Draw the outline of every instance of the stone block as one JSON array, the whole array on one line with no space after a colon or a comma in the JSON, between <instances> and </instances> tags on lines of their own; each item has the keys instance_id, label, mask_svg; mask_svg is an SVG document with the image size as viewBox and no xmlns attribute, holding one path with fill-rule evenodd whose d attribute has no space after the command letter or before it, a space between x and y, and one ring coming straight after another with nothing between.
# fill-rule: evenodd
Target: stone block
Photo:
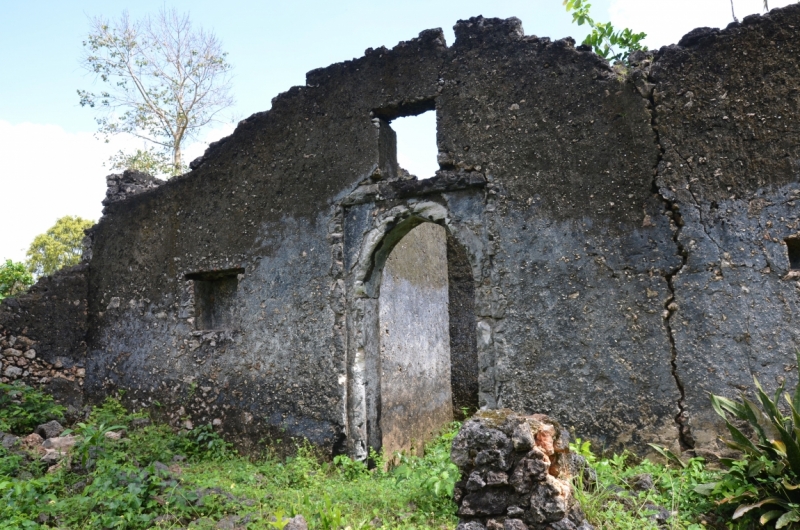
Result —
<instances>
[{"instance_id":1,"label":"stone block","mask_svg":"<svg viewBox=\"0 0 800 530\"><path fill-rule=\"evenodd\" d=\"M39 425L34 432L44 439L54 438L59 436L65 429L58 421L53 420L46 423Z\"/></svg>"}]
</instances>

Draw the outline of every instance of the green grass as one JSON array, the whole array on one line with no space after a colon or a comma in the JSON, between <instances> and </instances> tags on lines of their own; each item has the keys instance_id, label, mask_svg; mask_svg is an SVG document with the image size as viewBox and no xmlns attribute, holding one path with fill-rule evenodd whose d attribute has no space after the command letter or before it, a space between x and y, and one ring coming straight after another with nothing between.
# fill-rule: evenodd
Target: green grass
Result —
<instances>
[{"instance_id":1,"label":"green grass","mask_svg":"<svg viewBox=\"0 0 800 530\"><path fill-rule=\"evenodd\" d=\"M319 458L312 446L299 445L293 457L278 459L265 447L265 457L254 459L240 456L207 425L178 434L164 425L153 425L129 431L121 441L107 440L102 434L112 426L129 426L138 415L128 414L116 400L108 400L103 406L95 408L88 420L72 428L84 439L72 452L72 466L49 474L37 458L25 458L0 449L0 528L67 528L71 529L140 528L212 528L225 516L239 516L237 528L282 528L283 520L301 513L313 529L370 528L380 524L382 528L453 528L457 522L450 494L456 477L449 461L449 447L459 425L455 424L427 448L425 458L405 457L397 471L368 470L363 464L340 456L332 463ZM186 456L186 460L172 461L176 455Z\"/></svg>"},{"instance_id":2,"label":"green grass","mask_svg":"<svg viewBox=\"0 0 800 530\"><path fill-rule=\"evenodd\" d=\"M588 443L579 441L571 447L585 456L597 473L596 483L583 489L583 478L575 479L575 494L590 521L597 530L700 530L708 528L728 529L741 528L726 523L730 515L719 507L715 498L705 493L699 493L696 488L719 480L721 471L707 467L703 458L692 458L684 461L686 468L673 464L657 463L647 459L643 460L628 452L600 458L590 452ZM636 488L643 475L650 475L654 487L648 489ZM669 513L669 518L660 525L653 517L659 512L658 507Z\"/></svg>"},{"instance_id":3,"label":"green grass","mask_svg":"<svg viewBox=\"0 0 800 530\"><path fill-rule=\"evenodd\" d=\"M267 446L261 459L241 456L208 425L178 433L168 426L155 424L136 429L130 426L143 414L131 414L112 398L94 409L87 420L71 427L83 439L71 452L71 463L50 474L37 455L15 454L0 447L0 528L57 528L68 529L213 528L221 519L236 517L237 528L260 529L282 528L288 518L301 513L313 529L369 528L402 529L453 529L457 523L452 493L459 472L449 460L450 445L460 425L456 423L425 448L425 457L402 456L398 467L385 472L382 455L371 455L377 464L373 470L342 455L327 463L310 445L297 445L294 456L281 459ZM575 478L575 494L596 530L688 530L745 528L725 523L731 515L716 504L717 498L694 491L699 486L719 481L722 472L708 468L700 457L688 460L684 467L641 460L629 453L600 458L592 454L588 443L578 440L572 449L585 456L596 471L596 480L591 486ZM29 388L13 387L14 394L2 403L0 417L20 435L28 434L32 421L62 413L47 397ZM103 433L125 427L128 434L119 441L108 440ZM634 486L643 474L651 477L655 487L642 490ZM660 527L654 518L658 506L671 515Z\"/></svg>"}]
</instances>

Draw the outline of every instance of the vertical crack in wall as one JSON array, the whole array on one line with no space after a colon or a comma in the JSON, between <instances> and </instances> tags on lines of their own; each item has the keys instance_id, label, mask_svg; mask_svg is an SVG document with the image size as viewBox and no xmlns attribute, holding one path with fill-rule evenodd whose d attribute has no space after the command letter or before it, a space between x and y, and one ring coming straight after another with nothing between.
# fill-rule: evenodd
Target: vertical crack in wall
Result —
<instances>
[{"instance_id":1,"label":"vertical crack in wall","mask_svg":"<svg viewBox=\"0 0 800 530\"><path fill-rule=\"evenodd\" d=\"M684 385L678 373L677 350L672 324L672 320L678 310L678 305L676 301L674 279L682 271L688 260L688 252L680 240L680 234L684 224L678 203L664 194L658 184L658 175L665 153L665 149L661 141L658 125L656 105L654 94L656 85L649 76L649 64L654 58L649 55L646 59L648 64L639 70L640 76L632 75L636 87L639 92L649 103L649 108L651 116L651 126L654 133L654 140L658 149L658 155L653 173L652 191L663 201L665 210L664 214L670 218L670 225L672 232L672 239L676 246L682 262L676 267L662 272L669 290L669 295L664 304L663 321L670 345L670 353L671 374L677 386L680 396L677 404L678 412L674 418L678 430L679 442L681 451L694 449L695 444L688 421L688 414L685 403L686 394Z\"/></svg>"}]
</instances>

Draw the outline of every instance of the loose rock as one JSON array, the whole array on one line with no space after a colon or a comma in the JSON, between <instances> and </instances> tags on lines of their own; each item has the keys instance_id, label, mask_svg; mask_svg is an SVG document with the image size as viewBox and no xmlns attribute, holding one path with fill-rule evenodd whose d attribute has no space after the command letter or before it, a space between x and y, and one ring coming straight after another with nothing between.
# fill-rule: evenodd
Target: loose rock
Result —
<instances>
[{"instance_id":1,"label":"loose rock","mask_svg":"<svg viewBox=\"0 0 800 530\"><path fill-rule=\"evenodd\" d=\"M308 526L306 521L302 515L296 515L295 517L291 518L284 528L284 530L308 530Z\"/></svg>"},{"instance_id":2,"label":"loose rock","mask_svg":"<svg viewBox=\"0 0 800 530\"><path fill-rule=\"evenodd\" d=\"M65 429L59 422L54 420L40 425L36 428L35 433L39 435L44 439L54 438L60 435Z\"/></svg>"}]
</instances>

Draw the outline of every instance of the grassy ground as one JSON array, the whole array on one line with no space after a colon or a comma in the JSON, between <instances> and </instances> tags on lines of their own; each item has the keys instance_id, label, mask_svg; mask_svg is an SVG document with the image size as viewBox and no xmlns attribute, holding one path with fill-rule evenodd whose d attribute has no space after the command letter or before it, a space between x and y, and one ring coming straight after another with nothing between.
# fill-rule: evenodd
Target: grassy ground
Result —
<instances>
[{"instance_id":1,"label":"grassy ground","mask_svg":"<svg viewBox=\"0 0 800 530\"><path fill-rule=\"evenodd\" d=\"M308 446L299 446L294 457L279 459L266 447L262 459L240 457L208 425L178 433L163 425L141 425L143 414L129 414L116 400L108 400L103 406L95 408L87 420L72 427L83 439L73 449L71 459L50 473L35 453L29 457L0 448L0 528L136 529L141 528L281 528L288 518L301 513L313 529L399 528L408 529L455 528L457 519L451 493L458 472L449 461L449 447L459 426L455 424L427 448L425 458L407 457L393 471L372 470L343 456L326 463ZM724 528L711 500L693 491L696 486L713 481L717 472L708 470L700 459L691 460L685 469L638 460L628 454L596 459L585 443L573 447L585 455L598 474L592 487L575 491L590 520L598 530L650 529L697 530L707 527ZM21 412L19 402L25 403L25 396L0 401L0 429L26 435L37 422L57 412L46 399L28 391L28 402L37 404ZM107 439L104 432L124 427L128 433L119 441Z\"/></svg>"},{"instance_id":2,"label":"grassy ground","mask_svg":"<svg viewBox=\"0 0 800 530\"><path fill-rule=\"evenodd\" d=\"M406 457L400 468L392 472L368 471L364 465L341 456L332 463L323 461L307 446L298 447L295 457L279 460L265 447L265 456L257 460L240 456L207 426L177 434L163 424L130 428L141 415L128 414L116 401L110 400L94 410L89 420L74 427L84 440L73 449L72 464L50 473L35 454L30 459L0 448L0 528L147 528L153 526L167 528L281 528L284 519L301 513L312 528L414 528L452 528L456 525L455 506L449 496L447 484L456 478L449 460L449 446L459 425L455 424L429 447L425 458ZM127 428L127 435L117 442L104 437L106 430L119 430L119 426Z\"/></svg>"},{"instance_id":3,"label":"grassy ground","mask_svg":"<svg viewBox=\"0 0 800 530\"><path fill-rule=\"evenodd\" d=\"M729 513L722 513L712 497L696 492L696 488L719 480L720 471L707 468L703 458L686 459L685 468L674 464L668 465L640 459L631 453L616 454L605 458L597 458L591 453L587 444L581 444L580 440L571 447L587 457L597 475L596 482L590 487L582 488L583 481L580 477L576 482L575 493L589 519L597 530L701 530L706 528L731 529L740 527L727 525Z\"/></svg>"}]
</instances>

